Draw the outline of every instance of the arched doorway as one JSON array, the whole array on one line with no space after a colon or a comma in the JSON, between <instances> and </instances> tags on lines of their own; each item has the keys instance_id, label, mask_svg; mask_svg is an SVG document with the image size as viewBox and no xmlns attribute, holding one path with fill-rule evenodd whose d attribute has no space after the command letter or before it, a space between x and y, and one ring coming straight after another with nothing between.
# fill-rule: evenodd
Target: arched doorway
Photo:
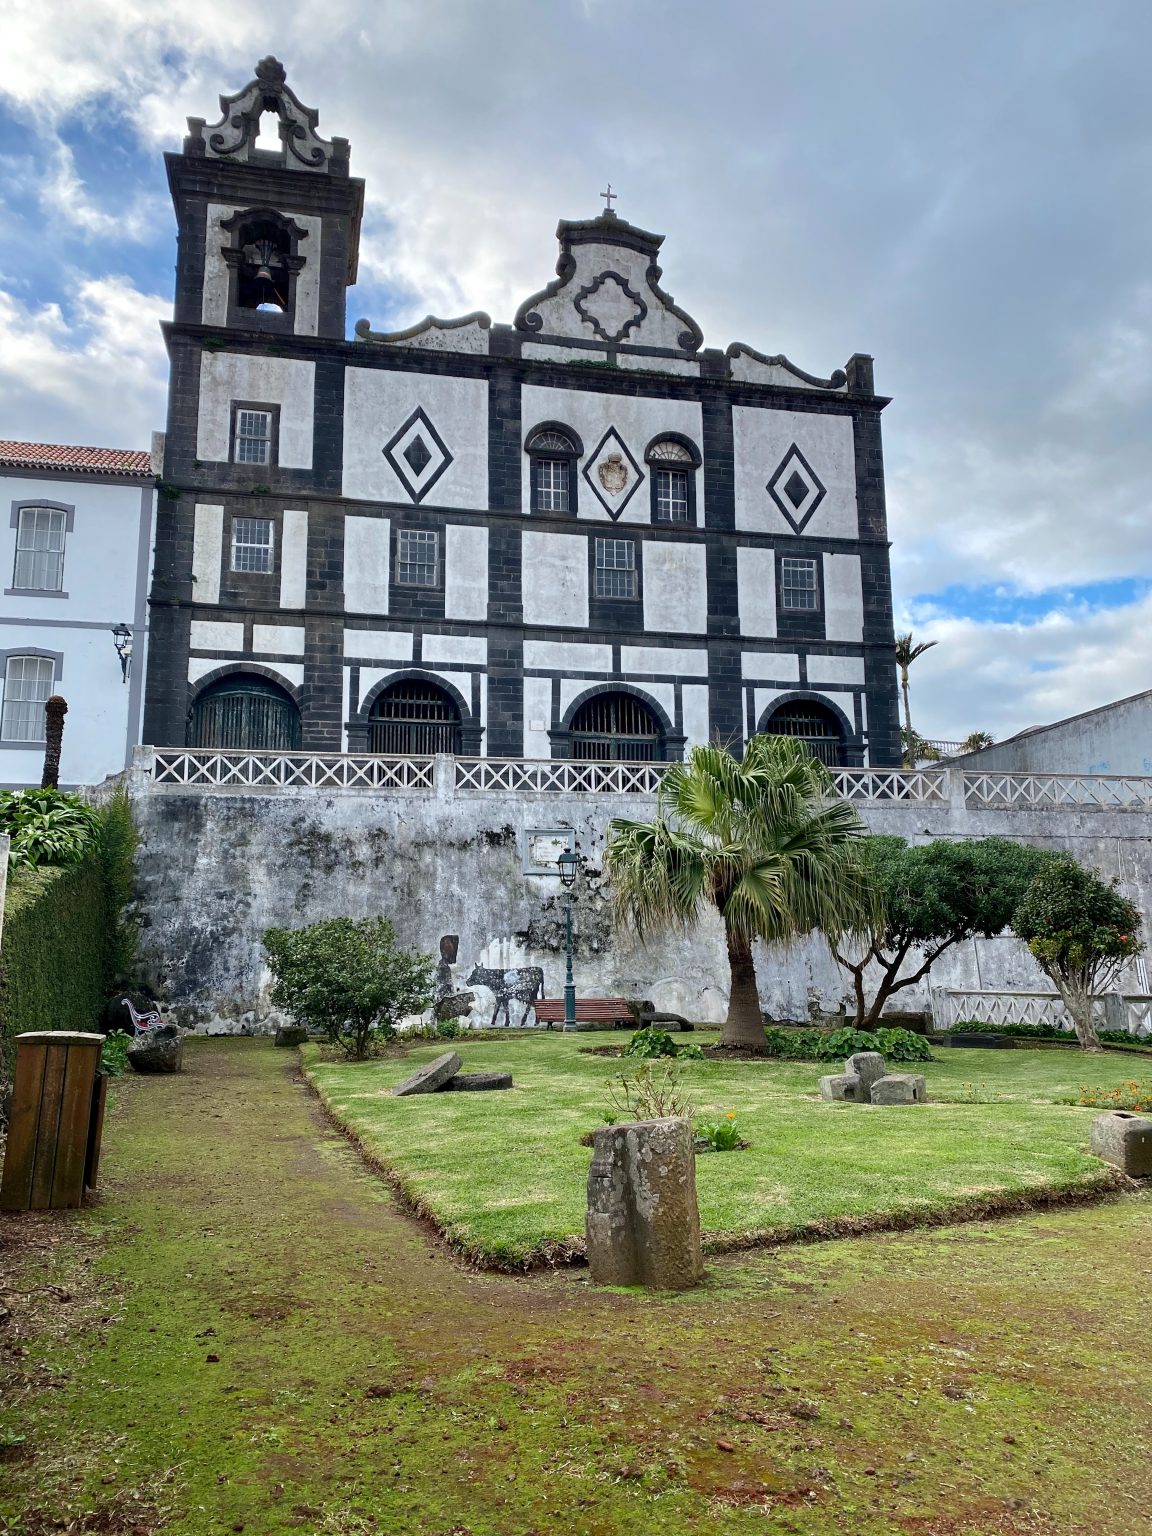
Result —
<instances>
[{"instance_id":1,"label":"arched doorway","mask_svg":"<svg viewBox=\"0 0 1152 1536\"><path fill-rule=\"evenodd\" d=\"M586 700L575 712L570 723L571 758L593 760L661 761L665 759L666 745L663 730L653 711L640 699L628 692L599 693Z\"/></svg>"},{"instance_id":2,"label":"arched doorway","mask_svg":"<svg viewBox=\"0 0 1152 1536\"><path fill-rule=\"evenodd\" d=\"M801 742L810 753L828 766L842 766L844 759L844 741L842 725L837 715L825 705L815 700L791 700L780 705L761 724L760 730L765 734L791 737Z\"/></svg>"},{"instance_id":3,"label":"arched doorway","mask_svg":"<svg viewBox=\"0 0 1152 1536\"><path fill-rule=\"evenodd\" d=\"M219 750L284 752L300 750L300 714L296 704L284 688L271 680L257 675L237 673L222 678L204 688L195 699L189 717L187 739L189 747Z\"/></svg>"},{"instance_id":4,"label":"arched doorway","mask_svg":"<svg viewBox=\"0 0 1152 1536\"><path fill-rule=\"evenodd\" d=\"M438 753L461 754L461 715L457 704L447 691L432 682L416 678L404 678L385 688L374 700L368 715L368 751L380 755L426 756Z\"/></svg>"}]
</instances>

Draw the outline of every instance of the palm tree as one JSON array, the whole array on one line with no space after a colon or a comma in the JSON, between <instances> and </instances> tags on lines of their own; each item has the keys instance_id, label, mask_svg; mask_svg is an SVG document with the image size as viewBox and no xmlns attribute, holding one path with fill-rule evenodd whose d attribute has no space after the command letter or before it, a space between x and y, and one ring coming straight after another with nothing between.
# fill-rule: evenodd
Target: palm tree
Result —
<instances>
[{"instance_id":1,"label":"palm tree","mask_svg":"<svg viewBox=\"0 0 1152 1536\"><path fill-rule=\"evenodd\" d=\"M994 745L994 738L989 732L977 730L970 733L961 744L961 751L966 753L979 751Z\"/></svg>"},{"instance_id":2,"label":"palm tree","mask_svg":"<svg viewBox=\"0 0 1152 1536\"><path fill-rule=\"evenodd\" d=\"M933 641L915 642L912 631L895 637L895 659L900 670L901 686L904 710L904 730L909 741L914 740L910 714L909 691L909 668L918 657L939 642ZM916 762L912 761L906 765L914 768Z\"/></svg>"},{"instance_id":3,"label":"palm tree","mask_svg":"<svg viewBox=\"0 0 1152 1536\"><path fill-rule=\"evenodd\" d=\"M829 935L870 932L876 919L876 898L859 859L857 840L866 830L853 807L837 796L829 770L799 742L785 737L753 736L740 761L721 745L694 746L688 761L668 768L657 794L657 815L651 823L613 819L603 862L610 881L616 924L642 938L654 930L692 928L711 905L724 922L731 977L729 1008L719 1044L765 1051L764 1026L756 983L753 943L757 937L781 949L817 928Z\"/></svg>"}]
</instances>

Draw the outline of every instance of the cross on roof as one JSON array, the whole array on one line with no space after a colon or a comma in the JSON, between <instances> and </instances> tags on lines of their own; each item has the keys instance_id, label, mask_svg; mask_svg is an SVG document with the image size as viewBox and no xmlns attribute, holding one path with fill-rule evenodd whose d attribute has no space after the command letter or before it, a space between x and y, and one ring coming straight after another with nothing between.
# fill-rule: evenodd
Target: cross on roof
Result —
<instances>
[{"instance_id":1,"label":"cross on roof","mask_svg":"<svg viewBox=\"0 0 1152 1536\"><path fill-rule=\"evenodd\" d=\"M605 212L611 213L613 210L611 206L612 202L618 198L618 194L612 192L610 180L607 186L607 190L600 194L605 200Z\"/></svg>"}]
</instances>

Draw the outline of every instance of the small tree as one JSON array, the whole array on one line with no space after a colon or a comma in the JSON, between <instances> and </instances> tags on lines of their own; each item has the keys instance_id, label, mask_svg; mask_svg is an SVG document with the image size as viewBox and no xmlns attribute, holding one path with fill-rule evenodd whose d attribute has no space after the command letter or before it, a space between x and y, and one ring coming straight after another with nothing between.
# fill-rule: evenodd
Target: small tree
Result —
<instances>
[{"instance_id":1,"label":"small tree","mask_svg":"<svg viewBox=\"0 0 1152 1536\"><path fill-rule=\"evenodd\" d=\"M904 732L907 740L910 744L914 736L910 712L909 685L909 669L913 662L939 642L933 641L915 641L912 631L895 637L895 658L900 674L900 681L904 711ZM915 767L915 760L908 761L906 747L906 766Z\"/></svg>"},{"instance_id":2,"label":"small tree","mask_svg":"<svg viewBox=\"0 0 1152 1536\"><path fill-rule=\"evenodd\" d=\"M961 751L965 753L980 751L994 744L994 737L986 731L977 730L970 733L961 744Z\"/></svg>"},{"instance_id":3,"label":"small tree","mask_svg":"<svg viewBox=\"0 0 1152 1536\"><path fill-rule=\"evenodd\" d=\"M355 1061L369 1057L378 1038L394 1039L399 1018L422 1011L430 1004L434 957L400 947L391 924L384 918L362 919L334 918L297 930L270 928L262 934L275 978L270 1000L301 1024L321 1031Z\"/></svg>"},{"instance_id":4,"label":"small tree","mask_svg":"<svg viewBox=\"0 0 1152 1536\"><path fill-rule=\"evenodd\" d=\"M1111 884L1067 855L1052 856L1026 890L1013 915L1012 926L1053 983L1071 1017L1081 1046L1086 1050L1101 1050L1093 1015L1093 999L1112 988L1124 963L1139 953L1143 947L1138 935L1141 914L1134 903L1120 894L1114 880Z\"/></svg>"},{"instance_id":5,"label":"small tree","mask_svg":"<svg viewBox=\"0 0 1152 1536\"><path fill-rule=\"evenodd\" d=\"M901 727L900 733L903 765L907 768L915 768L919 763L927 761L940 761L941 752L925 738L905 727Z\"/></svg>"},{"instance_id":6,"label":"small tree","mask_svg":"<svg viewBox=\"0 0 1152 1536\"><path fill-rule=\"evenodd\" d=\"M852 977L856 1003L855 1028L872 1029L888 999L898 991L921 982L944 951L978 934L990 938L1002 932L1040 866L1050 855L1003 838L958 841L942 840L914 847L897 837L876 836L866 839L860 847L883 908L884 918L855 959L834 944L831 952ZM865 990L866 973L871 965L879 972L879 983L869 1005ZM911 956L914 968L900 974Z\"/></svg>"}]
</instances>

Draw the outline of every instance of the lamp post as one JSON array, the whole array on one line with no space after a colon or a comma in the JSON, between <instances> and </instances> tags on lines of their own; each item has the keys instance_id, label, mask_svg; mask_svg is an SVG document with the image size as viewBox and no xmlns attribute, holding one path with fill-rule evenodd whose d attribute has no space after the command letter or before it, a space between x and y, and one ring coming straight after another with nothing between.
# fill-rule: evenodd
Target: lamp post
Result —
<instances>
[{"instance_id":1,"label":"lamp post","mask_svg":"<svg viewBox=\"0 0 1152 1536\"><path fill-rule=\"evenodd\" d=\"M557 864L558 872L566 897L566 975L564 993L565 1013L564 1032L577 1030L573 970L572 891L576 880L578 869L578 859L574 850L567 848L558 855Z\"/></svg>"},{"instance_id":2,"label":"lamp post","mask_svg":"<svg viewBox=\"0 0 1152 1536\"><path fill-rule=\"evenodd\" d=\"M122 673L122 681L126 683L128 679L133 651L133 638L132 631L128 625L120 623L111 630L115 648L121 663Z\"/></svg>"}]
</instances>

